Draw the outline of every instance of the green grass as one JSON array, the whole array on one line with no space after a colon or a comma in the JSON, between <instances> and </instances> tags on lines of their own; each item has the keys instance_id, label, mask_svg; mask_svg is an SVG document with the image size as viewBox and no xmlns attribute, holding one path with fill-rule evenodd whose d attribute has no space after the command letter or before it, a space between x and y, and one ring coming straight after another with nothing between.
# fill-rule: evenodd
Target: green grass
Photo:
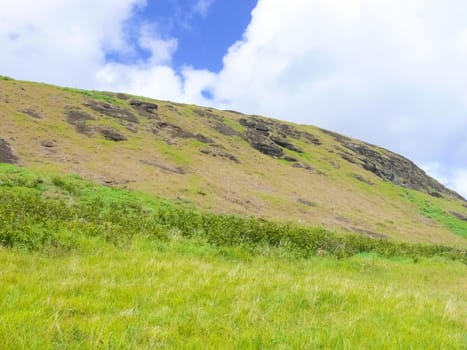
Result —
<instances>
[{"instance_id":1,"label":"green grass","mask_svg":"<svg viewBox=\"0 0 467 350\"><path fill-rule=\"evenodd\" d=\"M59 88L64 91L70 92L88 97L98 100L104 101L110 103L117 104L121 104L121 101L120 101L112 96L108 93L100 91L96 91L92 90L93 91L84 90L76 88L62 87Z\"/></svg>"},{"instance_id":2,"label":"green grass","mask_svg":"<svg viewBox=\"0 0 467 350\"><path fill-rule=\"evenodd\" d=\"M297 227L291 224L280 224L258 219L204 213L140 193L114 189L85 181L76 176L58 176L0 164L0 348L11 349L380 349L464 349L467 345L465 333L467 314L465 251L449 247L405 244L356 236L339 236L320 228Z\"/></svg>"},{"instance_id":3,"label":"green grass","mask_svg":"<svg viewBox=\"0 0 467 350\"><path fill-rule=\"evenodd\" d=\"M15 80L13 78L6 76L0 75L0 80L9 81Z\"/></svg>"},{"instance_id":4,"label":"green grass","mask_svg":"<svg viewBox=\"0 0 467 350\"><path fill-rule=\"evenodd\" d=\"M265 257L231 248L222 248L190 240L175 238L167 242L136 240L123 249L110 244L101 244L87 252L52 258L35 253L0 250L0 342L5 349L303 349L461 349L467 346L465 335L467 302L465 295L465 265L442 259L422 259L415 264L409 259L395 260L358 256L343 260L324 258L300 259L273 253Z\"/></svg>"},{"instance_id":5,"label":"green grass","mask_svg":"<svg viewBox=\"0 0 467 350\"><path fill-rule=\"evenodd\" d=\"M423 198L420 194L414 191L410 191L406 190L405 193L406 197L419 208L419 212L426 217L434 220L442 224L452 232L462 237L467 238L467 222L460 219L451 214L437 206L436 204Z\"/></svg>"}]
</instances>

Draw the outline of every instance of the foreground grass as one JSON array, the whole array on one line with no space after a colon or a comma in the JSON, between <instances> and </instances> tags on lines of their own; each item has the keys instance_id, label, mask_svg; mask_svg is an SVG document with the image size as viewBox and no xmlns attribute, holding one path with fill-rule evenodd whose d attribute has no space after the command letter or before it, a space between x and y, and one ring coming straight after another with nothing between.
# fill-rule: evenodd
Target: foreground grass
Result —
<instances>
[{"instance_id":1,"label":"foreground grass","mask_svg":"<svg viewBox=\"0 0 467 350\"><path fill-rule=\"evenodd\" d=\"M85 251L68 256L54 257L24 251L0 250L0 343L4 349L139 349L160 348L183 349L464 349L467 345L465 334L467 324L466 265L445 259L422 259L416 263L409 259L392 260L367 256L357 256L341 260L329 258L295 258L278 249L261 256L238 248L221 248L205 243L175 237L166 243L135 239L129 246L120 247L97 240Z\"/></svg>"}]
</instances>

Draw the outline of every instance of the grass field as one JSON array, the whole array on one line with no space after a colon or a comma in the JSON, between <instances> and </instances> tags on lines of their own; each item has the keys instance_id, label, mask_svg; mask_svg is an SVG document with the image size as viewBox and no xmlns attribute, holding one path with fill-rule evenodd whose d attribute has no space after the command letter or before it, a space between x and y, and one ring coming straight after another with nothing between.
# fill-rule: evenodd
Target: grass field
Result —
<instances>
[{"instance_id":1,"label":"grass field","mask_svg":"<svg viewBox=\"0 0 467 350\"><path fill-rule=\"evenodd\" d=\"M166 242L136 239L125 248L97 241L85 251L66 256L52 257L44 254L10 250L0 250L0 343L4 349L148 349L158 348L177 349L465 349L467 345L466 330L467 325L466 266L461 263L439 258L421 259L415 264L412 259L385 259L367 255L338 260L331 258L296 258L278 249L262 255L252 254L242 248L220 247L176 237Z\"/></svg>"},{"instance_id":2,"label":"grass field","mask_svg":"<svg viewBox=\"0 0 467 350\"><path fill-rule=\"evenodd\" d=\"M467 278L466 251L460 248L403 243L350 235L342 236L318 227L301 227L258 219L207 213L178 205L146 195L97 185L74 176L63 177L2 164L0 170L0 349L347 349L465 349L467 345Z\"/></svg>"}]
</instances>

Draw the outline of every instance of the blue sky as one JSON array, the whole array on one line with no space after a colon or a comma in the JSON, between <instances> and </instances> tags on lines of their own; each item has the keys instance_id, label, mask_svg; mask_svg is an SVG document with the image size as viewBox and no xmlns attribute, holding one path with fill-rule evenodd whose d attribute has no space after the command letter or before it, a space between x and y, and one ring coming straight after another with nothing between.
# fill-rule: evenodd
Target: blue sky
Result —
<instances>
[{"instance_id":1,"label":"blue sky","mask_svg":"<svg viewBox=\"0 0 467 350\"><path fill-rule=\"evenodd\" d=\"M467 0L295 0L289 3L282 0L99 0L17 0L0 2L0 74L18 78L81 88L127 92L157 98L234 110L323 127L391 149L413 160L434 176L467 197L467 68Z\"/></svg>"},{"instance_id":2,"label":"blue sky","mask_svg":"<svg viewBox=\"0 0 467 350\"><path fill-rule=\"evenodd\" d=\"M137 41L139 25L143 23L149 26L162 39L176 38L178 47L171 58L171 66L178 70L185 66L190 66L196 69L206 69L213 72L219 72L223 66L222 60L229 47L242 38L244 32L251 20L251 13L257 2L256 0L229 1L218 0L150 0L143 6L136 8L124 26L126 35L129 41ZM148 58L151 53L136 44L136 52L128 57L124 52L114 51L106 52L106 60L110 62L129 63Z\"/></svg>"},{"instance_id":3,"label":"blue sky","mask_svg":"<svg viewBox=\"0 0 467 350\"><path fill-rule=\"evenodd\" d=\"M149 2L138 14L139 20L155 24L160 33L164 37L173 37L178 39L178 47L173 56L173 67L179 69L185 65L190 65L197 69L207 69L214 72L220 71L223 67L222 60L229 47L241 38L245 29L251 20L251 12L256 4L256 0L227 1L223 0L204 1L204 5L199 5L199 0L155 0Z\"/></svg>"}]
</instances>

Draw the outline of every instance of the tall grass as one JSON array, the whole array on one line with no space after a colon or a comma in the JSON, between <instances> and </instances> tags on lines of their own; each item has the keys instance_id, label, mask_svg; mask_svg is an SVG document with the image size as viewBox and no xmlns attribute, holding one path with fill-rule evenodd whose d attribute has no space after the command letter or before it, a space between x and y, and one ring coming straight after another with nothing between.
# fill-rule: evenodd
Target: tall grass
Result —
<instances>
[{"instance_id":1,"label":"tall grass","mask_svg":"<svg viewBox=\"0 0 467 350\"><path fill-rule=\"evenodd\" d=\"M178 238L165 242L136 239L123 249L109 243L101 243L93 252L74 254L52 258L29 252L0 251L0 347L6 349L424 349L464 349L467 344L465 336L467 302L465 296L465 265L443 259L422 259L415 265L410 259L398 260L358 256L342 260L327 258L296 259L250 254L246 251L239 255L238 248L194 244L192 240Z\"/></svg>"}]
</instances>

